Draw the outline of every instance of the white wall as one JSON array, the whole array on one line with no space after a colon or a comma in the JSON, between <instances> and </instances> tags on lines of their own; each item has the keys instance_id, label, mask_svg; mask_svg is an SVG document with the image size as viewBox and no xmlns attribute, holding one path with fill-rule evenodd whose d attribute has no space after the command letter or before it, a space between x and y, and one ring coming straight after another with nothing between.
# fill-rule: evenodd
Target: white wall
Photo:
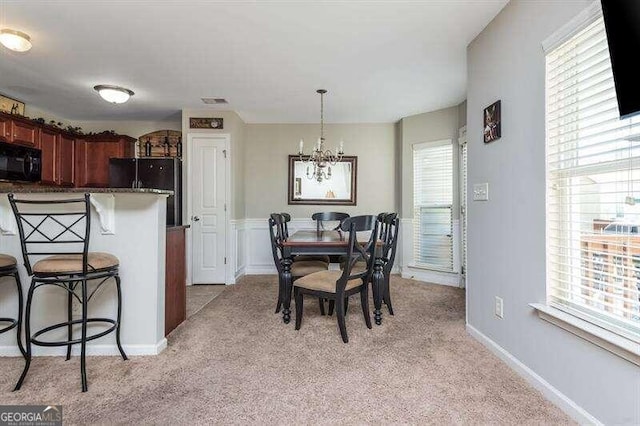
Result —
<instances>
[{"instance_id":1,"label":"white wall","mask_svg":"<svg viewBox=\"0 0 640 426\"><path fill-rule=\"evenodd\" d=\"M471 331L478 331L501 347L564 395L601 421L608 424L640 424L640 371L638 367L557 327L541 320L527 304L545 301L545 93L544 89L545 63L541 42L592 2L585 0L562 1L532 1L512 0L494 20L468 47L468 90L467 117L469 194L474 183L489 182L489 202L468 202L468 223L467 320ZM482 110L498 99L502 99L502 138L486 145L482 141ZM504 298L504 320L497 319L493 313L495 295Z\"/></svg>"}]
</instances>

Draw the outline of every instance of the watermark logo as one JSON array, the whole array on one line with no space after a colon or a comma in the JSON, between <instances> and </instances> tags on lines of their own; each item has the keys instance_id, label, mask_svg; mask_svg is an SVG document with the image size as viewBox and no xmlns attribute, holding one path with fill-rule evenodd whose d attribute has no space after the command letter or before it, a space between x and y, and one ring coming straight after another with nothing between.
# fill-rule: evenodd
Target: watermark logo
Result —
<instances>
[{"instance_id":1,"label":"watermark logo","mask_svg":"<svg viewBox=\"0 0 640 426\"><path fill-rule=\"evenodd\" d=\"M0 426L62 426L62 405L24 405L4 406L0 405Z\"/></svg>"}]
</instances>

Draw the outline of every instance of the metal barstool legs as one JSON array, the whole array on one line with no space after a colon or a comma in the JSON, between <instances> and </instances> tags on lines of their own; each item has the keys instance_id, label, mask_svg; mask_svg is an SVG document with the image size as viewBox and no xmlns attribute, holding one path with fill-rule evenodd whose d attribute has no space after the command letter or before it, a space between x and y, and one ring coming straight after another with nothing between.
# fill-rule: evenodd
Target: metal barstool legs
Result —
<instances>
[{"instance_id":1,"label":"metal barstool legs","mask_svg":"<svg viewBox=\"0 0 640 426\"><path fill-rule=\"evenodd\" d=\"M26 304L25 307L25 339L26 351L25 358L26 362L22 373L13 391L16 391L20 389L28 371L30 366L32 356L31 349L30 319L31 303L35 286L35 281L36 280L32 279L31 284L28 291Z\"/></svg>"},{"instance_id":2,"label":"metal barstool legs","mask_svg":"<svg viewBox=\"0 0 640 426\"><path fill-rule=\"evenodd\" d=\"M88 389L86 369L86 353L88 314L87 280L78 280L82 285L82 295L81 302L82 306L81 333L81 337L80 342L73 342L72 315L72 303L73 293L77 284L71 284L74 282L68 282L67 290L69 293L67 311L69 324L67 326L68 333L67 354L66 359L69 360L71 353L71 346L76 343L80 343L81 347L80 362L81 360L81 376L82 392L86 392ZM26 362L22 373L14 389L15 392L21 388L30 366L32 355L32 351L31 347L33 338L31 335L30 320L31 307L34 291L36 287L36 280L32 279L27 298L25 317L25 325L26 345L25 358ZM129 359L121 346L120 331L120 325L122 309L122 299L120 278L117 274L113 276L115 281L117 293L117 317L115 327L117 347L124 361Z\"/></svg>"}]
</instances>

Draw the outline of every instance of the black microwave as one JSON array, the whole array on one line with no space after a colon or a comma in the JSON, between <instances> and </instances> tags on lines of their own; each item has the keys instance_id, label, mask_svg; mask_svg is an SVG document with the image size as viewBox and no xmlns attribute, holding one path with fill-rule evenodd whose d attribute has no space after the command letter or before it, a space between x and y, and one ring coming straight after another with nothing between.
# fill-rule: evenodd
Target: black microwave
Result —
<instances>
[{"instance_id":1,"label":"black microwave","mask_svg":"<svg viewBox=\"0 0 640 426\"><path fill-rule=\"evenodd\" d=\"M0 142L0 180L36 182L41 180L41 151L39 150Z\"/></svg>"}]
</instances>

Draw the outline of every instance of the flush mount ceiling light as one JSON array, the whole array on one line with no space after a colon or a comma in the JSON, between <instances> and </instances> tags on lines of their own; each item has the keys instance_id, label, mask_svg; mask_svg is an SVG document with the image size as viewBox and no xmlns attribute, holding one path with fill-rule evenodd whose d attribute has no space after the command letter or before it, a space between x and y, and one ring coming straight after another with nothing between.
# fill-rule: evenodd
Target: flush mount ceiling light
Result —
<instances>
[{"instance_id":1,"label":"flush mount ceiling light","mask_svg":"<svg viewBox=\"0 0 640 426\"><path fill-rule=\"evenodd\" d=\"M119 104L127 102L132 95L134 95L134 92L128 89L122 87L110 85L97 85L93 87L100 95L103 99L110 103Z\"/></svg>"},{"instance_id":2,"label":"flush mount ceiling light","mask_svg":"<svg viewBox=\"0 0 640 426\"><path fill-rule=\"evenodd\" d=\"M30 36L23 32L11 29L2 29L0 32L0 43L9 49L18 52L25 52L31 49L32 45L30 40Z\"/></svg>"}]
</instances>

